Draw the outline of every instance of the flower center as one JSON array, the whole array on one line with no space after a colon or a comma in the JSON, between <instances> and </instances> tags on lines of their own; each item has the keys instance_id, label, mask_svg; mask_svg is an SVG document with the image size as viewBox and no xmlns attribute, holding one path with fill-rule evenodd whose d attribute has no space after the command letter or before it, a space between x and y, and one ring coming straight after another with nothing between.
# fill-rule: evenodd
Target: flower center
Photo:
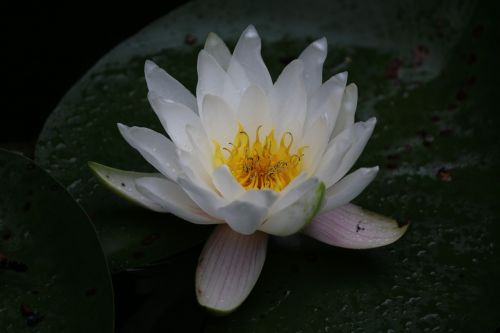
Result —
<instances>
[{"instance_id":1,"label":"flower center","mask_svg":"<svg viewBox=\"0 0 500 333\"><path fill-rule=\"evenodd\" d=\"M249 136L240 123L239 128L233 142L229 143L229 147L222 148L218 142L215 142L216 147L214 157L214 162L216 167L226 164L237 181L246 189L271 189L276 191L280 191L288 185L301 171L301 163L304 147L299 147L294 154L290 152L290 148L293 142L293 135L288 132L282 135L278 146L274 134L274 129L266 136L264 142L261 142L259 136L260 126L256 129L255 141L252 143Z\"/></svg>"}]
</instances>

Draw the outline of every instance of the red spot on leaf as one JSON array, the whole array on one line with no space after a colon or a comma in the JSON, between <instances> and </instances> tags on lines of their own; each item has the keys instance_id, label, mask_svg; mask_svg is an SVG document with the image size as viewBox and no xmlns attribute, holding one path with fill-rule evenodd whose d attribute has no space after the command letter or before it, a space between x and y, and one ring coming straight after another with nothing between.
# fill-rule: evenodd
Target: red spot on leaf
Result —
<instances>
[{"instance_id":1,"label":"red spot on leaf","mask_svg":"<svg viewBox=\"0 0 500 333\"><path fill-rule=\"evenodd\" d=\"M195 36L193 34L189 33L187 35L186 33L185 39L184 41L186 45L190 45L190 46L195 44L197 40Z\"/></svg>"},{"instance_id":2,"label":"red spot on leaf","mask_svg":"<svg viewBox=\"0 0 500 333\"><path fill-rule=\"evenodd\" d=\"M438 170L437 176L438 176L440 180L447 182L450 182L452 179L450 170L445 168L442 168Z\"/></svg>"},{"instance_id":3,"label":"red spot on leaf","mask_svg":"<svg viewBox=\"0 0 500 333\"><path fill-rule=\"evenodd\" d=\"M426 47L422 45L417 45L412 51L412 64L415 66L420 66L422 65L429 54L429 49Z\"/></svg>"},{"instance_id":4,"label":"red spot on leaf","mask_svg":"<svg viewBox=\"0 0 500 333\"><path fill-rule=\"evenodd\" d=\"M390 61L386 67L385 74L386 78L389 79L398 79L399 77L399 72L401 67L403 63L402 62L399 58L395 58Z\"/></svg>"}]
</instances>

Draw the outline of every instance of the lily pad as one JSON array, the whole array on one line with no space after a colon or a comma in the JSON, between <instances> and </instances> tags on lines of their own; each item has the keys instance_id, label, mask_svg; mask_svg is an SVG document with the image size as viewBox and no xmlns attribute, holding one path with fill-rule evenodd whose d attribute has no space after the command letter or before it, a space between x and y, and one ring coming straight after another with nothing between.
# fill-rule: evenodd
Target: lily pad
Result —
<instances>
[{"instance_id":1,"label":"lily pad","mask_svg":"<svg viewBox=\"0 0 500 333\"><path fill-rule=\"evenodd\" d=\"M4 332L113 332L114 322L113 295L111 281L106 261L94 229L87 216L62 186L31 161L20 155L0 150L0 299L0 326Z\"/></svg>"},{"instance_id":2,"label":"lily pad","mask_svg":"<svg viewBox=\"0 0 500 333\"><path fill-rule=\"evenodd\" d=\"M499 207L493 201L499 194L497 170L500 166L496 132L491 125L500 121L493 97L500 77L490 72L496 67L499 35L491 13L497 9L467 1L421 1L412 3L389 1L370 5L364 1L328 1L293 3L278 1L227 2L211 0L187 4L154 23L110 52L73 87L46 123L37 146L36 159L70 190L92 216L114 268L120 268L169 255L200 242L205 228L186 226L185 243L168 248L170 242L179 239L180 224L172 216L153 214L125 204L98 185L86 168L87 161L91 160L125 170L152 171L121 139L115 127L116 122L161 129L146 101L146 90L142 69L145 59L152 59L194 92L196 81L196 56L208 31L215 31L232 45L249 22L255 24L263 39L263 55L273 77L311 41L322 36L327 36L330 50L323 77L346 70L359 88L358 119L378 118L378 126L359 162L359 166L382 166L377 180L354 202L368 209L412 223L406 237L389 247L359 252L332 248L301 236L273 239L262 276L248 300L228 318L207 318L204 329L209 332L389 331L493 331L500 326L497 315L500 304L500 262L498 248L500 240ZM131 259L136 251L143 251L139 240L150 232L158 233L161 240L143 258ZM176 280L165 276L164 284ZM194 291L185 297L194 298ZM165 308L172 305L165 299Z\"/></svg>"}]
</instances>

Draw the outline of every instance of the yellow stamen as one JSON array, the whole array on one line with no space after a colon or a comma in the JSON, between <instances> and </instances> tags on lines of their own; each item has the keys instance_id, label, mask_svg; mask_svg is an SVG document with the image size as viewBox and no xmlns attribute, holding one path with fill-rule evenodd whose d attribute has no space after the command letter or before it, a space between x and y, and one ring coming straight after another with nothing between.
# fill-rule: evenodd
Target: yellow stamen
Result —
<instances>
[{"instance_id":1,"label":"yellow stamen","mask_svg":"<svg viewBox=\"0 0 500 333\"><path fill-rule=\"evenodd\" d=\"M215 143L214 163L216 167L226 164L237 181L246 189L263 189L265 188L280 191L288 185L301 171L303 151L305 147L298 148L295 154L290 153L290 149L293 143L293 135L287 132L282 135L279 146L277 144L274 133L274 128L265 138L264 143L260 142L259 134L261 126L257 128L254 142L252 143L249 136L240 123L238 131L232 143L229 143L229 147L222 148L218 142ZM222 152L223 150L227 151L226 157Z\"/></svg>"}]
</instances>

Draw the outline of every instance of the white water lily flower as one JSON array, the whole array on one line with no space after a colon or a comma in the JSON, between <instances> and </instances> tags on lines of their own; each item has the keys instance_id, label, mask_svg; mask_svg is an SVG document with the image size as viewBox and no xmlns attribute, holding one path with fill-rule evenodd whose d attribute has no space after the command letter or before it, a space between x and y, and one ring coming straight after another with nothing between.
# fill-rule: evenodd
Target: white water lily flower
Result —
<instances>
[{"instance_id":1,"label":"white water lily flower","mask_svg":"<svg viewBox=\"0 0 500 333\"><path fill-rule=\"evenodd\" d=\"M394 220L365 211L349 203L373 180L379 167L359 169L345 176L360 155L374 129L375 119L354 123L354 115L357 103L357 87L353 84L346 86L347 73L340 73L322 83L322 69L327 53L327 42L325 38L315 41L284 69L274 84L260 54L261 40L254 26L249 26L242 34L232 55L219 36L211 33L198 57L198 82L195 97L181 84L151 61L146 62L145 71L150 103L170 138L149 129L118 124L121 135L161 174L146 174L117 170L90 162L91 168L104 183L136 203L155 211L172 213L190 222L200 224L218 224L203 249L196 274L196 293L200 305L221 312L229 312L241 304L255 284L265 261L268 234L286 237L300 231L327 244L356 249L378 247L394 242L405 232L407 226L401 227Z\"/></svg>"}]
</instances>

